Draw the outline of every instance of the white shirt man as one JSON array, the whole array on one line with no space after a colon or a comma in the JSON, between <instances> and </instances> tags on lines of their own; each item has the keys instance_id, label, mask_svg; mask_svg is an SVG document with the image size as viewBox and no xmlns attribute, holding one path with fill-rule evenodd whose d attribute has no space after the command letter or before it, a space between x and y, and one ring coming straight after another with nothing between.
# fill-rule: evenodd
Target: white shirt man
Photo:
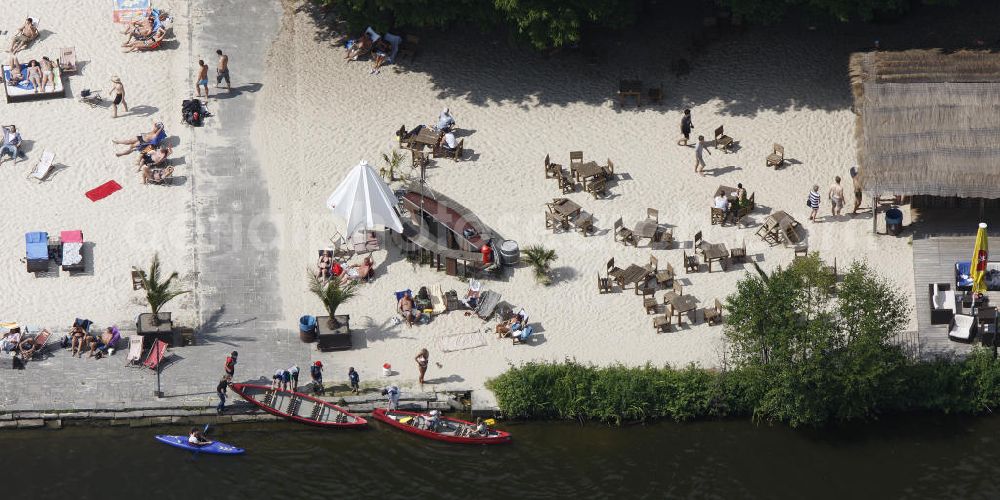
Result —
<instances>
[{"instance_id":1,"label":"white shirt man","mask_svg":"<svg viewBox=\"0 0 1000 500\"><path fill-rule=\"evenodd\" d=\"M726 198L724 194L718 194L714 199L714 208L725 210L728 210L729 206L729 202L727 198Z\"/></svg>"},{"instance_id":2,"label":"white shirt man","mask_svg":"<svg viewBox=\"0 0 1000 500\"><path fill-rule=\"evenodd\" d=\"M447 132L444 136L444 147L450 150L455 150L457 147L457 141L455 135L451 132Z\"/></svg>"}]
</instances>

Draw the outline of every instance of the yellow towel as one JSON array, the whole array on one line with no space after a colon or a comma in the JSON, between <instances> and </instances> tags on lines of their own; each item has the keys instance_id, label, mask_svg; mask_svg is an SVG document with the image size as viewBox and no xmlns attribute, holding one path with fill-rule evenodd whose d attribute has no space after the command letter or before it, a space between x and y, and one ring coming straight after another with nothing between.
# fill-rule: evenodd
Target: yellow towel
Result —
<instances>
[{"instance_id":1,"label":"yellow towel","mask_svg":"<svg viewBox=\"0 0 1000 500\"><path fill-rule=\"evenodd\" d=\"M413 417L408 416L400 419L399 420L400 423L406 424L413 420Z\"/></svg>"}]
</instances>

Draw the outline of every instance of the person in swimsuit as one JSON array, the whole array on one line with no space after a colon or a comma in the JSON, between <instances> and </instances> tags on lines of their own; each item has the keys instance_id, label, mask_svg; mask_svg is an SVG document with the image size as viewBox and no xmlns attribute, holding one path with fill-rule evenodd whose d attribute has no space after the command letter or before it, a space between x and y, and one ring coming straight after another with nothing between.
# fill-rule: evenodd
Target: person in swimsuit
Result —
<instances>
[{"instance_id":1,"label":"person in swimsuit","mask_svg":"<svg viewBox=\"0 0 1000 500\"><path fill-rule=\"evenodd\" d=\"M51 83L53 90L55 90L55 85L53 68L54 66L50 59L46 56L43 56L40 62L42 79L41 77L41 89L44 93L46 87Z\"/></svg>"},{"instance_id":2,"label":"person in swimsuit","mask_svg":"<svg viewBox=\"0 0 1000 500\"><path fill-rule=\"evenodd\" d=\"M317 277L320 279L326 279L330 277L330 270L332 262L332 252L326 249L321 255L318 262L318 266Z\"/></svg>"},{"instance_id":3,"label":"person in swimsuit","mask_svg":"<svg viewBox=\"0 0 1000 500\"><path fill-rule=\"evenodd\" d=\"M379 73L380 69L388 60L388 56L392 49L391 45L383 38L381 38L373 44L372 55L373 53L371 73L374 74Z\"/></svg>"},{"instance_id":4,"label":"person in swimsuit","mask_svg":"<svg viewBox=\"0 0 1000 500\"><path fill-rule=\"evenodd\" d=\"M142 39L150 37L153 32L153 28L155 24L155 20L153 15L149 15L143 19L134 21L128 25L126 29L122 34L126 34L129 36L122 45L123 47L128 46L133 39Z\"/></svg>"},{"instance_id":5,"label":"person in swimsuit","mask_svg":"<svg viewBox=\"0 0 1000 500\"><path fill-rule=\"evenodd\" d=\"M160 182L172 176L174 170L172 166L165 166L166 161L172 151L168 146L147 154L140 155L140 161L144 163L141 167L143 184L147 184L149 181Z\"/></svg>"},{"instance_id":6,"label":"person in swimsuit","mask_svg":"<svg viewBox=\"0 0 1000 500\"><path fill-rule=\"evenodd\" d=\"M198 61L199 66L198 75L196 81L196 93L198 97L201 97L201 88L204 87L204 97L207 98L209 97L207 72L208 74L208 65L202 60Z\"/></svg>"},{"instance_id":7,"label":"person in swimsuit","mask_svg":"<svg viewBox=\"0 0 1000 500\"><path fill-rule=\"evenodd\" d=\"M27 47L28 44L33 40L38 37L38 31L34 25L33 19L29 17L21 27L16 32L10 46L9 52L13 54Z\"/></svg>"},{"instance_id":8,"label":"person in swimsuit","mask_svg":"<svg viewBox=\"0 0 1000 500\"><path fill-rule=\"evenodd\" d=\"M425 374L429 363L429 354L428 349L424 348L419 351L417 357L416 355L415 360L418 366L419 376L419 384L423 385L424 381Z\"/></svg>"},{"instance_id":9,"label":"person in swimsuit","mask_svg":"<svg viewBox=\"0 0 1000 500\"><path fill-rule=\"evenodd\" d=\"M223 54L220 48L215 52L219 57L217 68L217 81L216 88L220 87L222 81L225 80L227 91L231 91L231 85L228 64L228 55Z\"/></svg>"},{"instance_id":10,"label":"person in swimsuit","mask_svg":"<svg viewBox=\"0 0 1000 500\"><path fill-rule=\"evenodd\" d=\"M71 345L72 349L71 356L77 355L75 356L81 357L84 349L87 336L87 334L80 325L75 325L70 329Z\"/></svg>"},{"instance_id":11,"label":"person in swimsuit","mask_svg":"<svg viewBox=\"0 0 1000 500\"><path fill-rule=\"evenodd\" d=\"M8 62L8 66L10 69L10 79L7 80L7 84L10 85L15 86L23 79L23 75L21 71L21 65L15 54L11 56Z\"/></svg>"},{"instance_id":12,"label":"person in swimsuit","mask_svg":"<svg viewBox=\"0 0 1000 500\"><path fill-rule=\"evenodd\" d=\"M141 153L137 160L137 172L141 170L143 167L156 168L163 167L167 159L172 152L172 148L165 146L161 146L160 148L152 151Z\"/></svg>"},{"instance_id":13,"label":"person in swimsuit","mask_svg":"<svg viewBox=\"0 0 1000 500\"><path fill-rule=\"evenodd\" d=\"M34 92L39 93L42 83L42 77L41 66L37 60L32 60L28 63L27 72L28 80L34 87Z\"/></svg>"},{"instance_id":14,"label":"person in swimsuit","mask_svg":"<svg viewBox=\"0 0 1000 500\"><path fill-rule=\"evenodd\" d=\"M132 52L142 50L153 50L159 47L166 34L166 30L161 27L151 37L143 39L138 39L123 46L123 52Z\"/></svg>"},{"instance_id":15,"label":"person in swimsuit","mask_svg":"<svg viewBox=\"0 0 1000 500\"><path fill-rule=\"evenodd\" d=\"M127 145L130 147L126 150L121 152L115 152L116 156L123 156L139 149L143 146L149 144L156 146L157 144L151 144L163 131L163 126L162 122L154 121L154 127L150 132L128 139L112 140L112 142L116 144Z\"/></svg>"},{"instance_id":16,"label":"person in swimsuit","mask_svg":"<svg viewBox=\"0 0 1000 500\"><path fill-rule=\"evenodd\" d=\"M120 103L123 107L125 112L128 112L128 106L125 100L125 93L123 84L118 76L112 76L111 80L113 84L112 88L108 93L114 97L112 109L113 111L113 118L118 118L118 106Z\"/></svg>"}]
</instances>

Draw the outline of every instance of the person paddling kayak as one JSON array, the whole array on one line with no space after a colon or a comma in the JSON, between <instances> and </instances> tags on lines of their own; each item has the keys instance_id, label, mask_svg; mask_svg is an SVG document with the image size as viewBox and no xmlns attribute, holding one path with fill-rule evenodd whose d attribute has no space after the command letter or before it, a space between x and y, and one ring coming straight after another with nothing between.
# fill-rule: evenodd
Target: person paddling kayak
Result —
<instances>
[{"instance_id":1,"label":"person paddling kayak","mask_svg":"<svg viewBox=\"0 0 1000 500\"><path fill-rule=\"evenodd\" d=\"M192 428L189 434L188 441L189 444L200 447L208 445L212 443L212 441L207 439L202 431L195 428Z\"/></svg>"}]
</instances>

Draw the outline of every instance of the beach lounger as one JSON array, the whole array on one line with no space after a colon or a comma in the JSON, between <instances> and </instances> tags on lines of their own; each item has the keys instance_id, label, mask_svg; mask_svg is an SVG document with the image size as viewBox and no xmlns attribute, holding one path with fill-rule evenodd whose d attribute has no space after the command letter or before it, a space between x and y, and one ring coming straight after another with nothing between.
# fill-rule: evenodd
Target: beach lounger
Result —
<instances>
[{"instance_id":1,"label":"beach lounger","mask_svg":"<svg viewBox=\"0 0 1000 500\"><path fill-rule=\"evenodd\" d=\"M28 175L28 178L34 178L38 181L41 182L45 180L52 169L54 157L54 153L48 151L44 151L41 158L32 170Z\"/></svg>"},{"instance_id":2,"label":"beach lounger","mask_svg":"<svg viewBox=\"0 0 1000 500\"><path fill-rule=\"evenodd\" d=\"M432 315L437 315L447 311L447 302L445 298L443 290L440 284L437 284L432 287L430 296L431 302Z\"/></svg>"},{"instance_id":3,"label":"beach lounger","mask_svg":"<svg viewBox=\"0 0 1000 500\"><path fill-rule=\"evenodd\" d=\"M501 294L488 290L481 293L475 310L478 317L485 321L491 317L501 299Z\"/></svg>"},{"instance_id":4,"label":"beach lounger","mask_svg":"<svg viewBox=\"0 0 1000 500\"><path fill-rule=\"evenodd\" d=\"M146 359L143 363L143 365L152 370L157 370L164 359L167 347L167 344L162 340L157 339L147 355Z\"/></svg>"},{"instance_id":5,"label":"beach lounger","mask_svg":"<svg viewBox=\"0 0 1000 500\"><path fill-rule=\"evenodd\" d=\"M51 334L48 330L43 330L36 335L22 340L18 347L22 360L25 361L31 360L35 356L44 353L44 351Z\"/></svg>"},{"instance_id":6,"label":"beach lounger","mask_svg":"<svg viewBox=\"0 0 1000 500\"><path fill-rule=\"evenodd\" d=\"M383 39L389 43L391 47L391 50L387 58L387 63L394 63L399 52L403 39L399 36L388 32L384 35Z\"/></svg>"},{"instance_id":7,"label":"beach lounger","mask_svg":"<svg viewBox=\"0 0 1000 500\"><path fill-rule=\"evenodd\" d=\"M63 73L77 73L77 59L75 51L75 47L68 47L66 48L61 48L57 60L58 66Z\"/></svg>"},{"instance_id":8,"label":"beach lounger","mask_svg":"<svg viewBox=\"0 0 1000 500\"><path fill-rule=\"evenodd\" d=\"M25 234L26 250L26 262L27 272L47 272L49 265L48 236L47 232L30 232Z\"/></svg>"},{"instance_id":9,"label":"beach lounger","mask_svg":"<svg viewBox=\"0 0 1000 500\"><path fill-rule=\"evenodd\" d=\"M63 270L69 272L75 272L84 271L85 269L82 253L83 239L83 235L81 230L74 230L70 231L63 231L60 233L61 247L61 265Z\"/></svg>"},{"instance_id":10,"label":"beach lounger","mask_svg":"<svg viewBox=\"0 0 1000 500\"><path fill-rule=\"evenodd\" d=\"M142 344L143 344L141 336L134 335L126 337L129 341L129 351L126 360L126 365L136 367L141 366Z\"/></svg>"}]
</instances>

